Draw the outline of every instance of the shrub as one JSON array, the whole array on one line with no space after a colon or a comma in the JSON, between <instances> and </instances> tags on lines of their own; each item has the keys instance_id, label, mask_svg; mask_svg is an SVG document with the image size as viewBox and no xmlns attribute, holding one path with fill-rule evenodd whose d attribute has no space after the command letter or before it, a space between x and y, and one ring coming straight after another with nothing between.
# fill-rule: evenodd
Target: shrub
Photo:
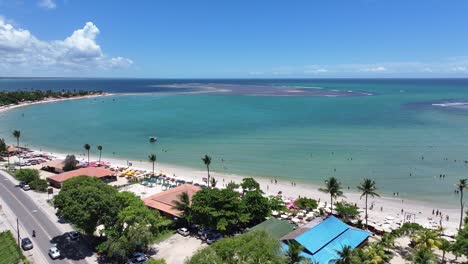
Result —
<instances>
[{"instance_id":1,"label":"shrub","mask_svg":"<svg viewBox=\"0 0 468 264\"><path fill-rule=\"evenodd\" d=\"M300 197L302 198L299 198L294 202L297 207L301 209L316 209L318 205L317 201L316 200L305 197Z\"/></svg>"},{"instance_id":2,"label":"shrub","mask_svg":"<svg viewBox=\"0 0 468 264\"><path fill-rule=\"evenodd\" d=\"M75 155L67 155L64 161L64 165L63 169L64 171L68 171L75 170L77 168L77 164L79 163L76 159Z\"/></svg>"},{"instance_id":3,"label":"shrub","mask_svg":"<svg viewBox=\"0 0 468 264\"><path fill-rule=\"evenodd\" d=\"M37 179L29 183L30 187L34 190L41 192L45 192L47 191L48 183L46 180L42 179Z\"/></svg>"},{"instance_id":4,"label":"shrub","mask_svg":"<svg viewBox=\"0 0 468 264\"><path fill-rule=\"evenodd\" d=\"M23 181L27 183L28 184L34 181L35 180L39 179L39 171L35 169L20 169L22 170L18 170L15 174L16 179L20 180L18 181Z\"/></svg>"}]
</instances>

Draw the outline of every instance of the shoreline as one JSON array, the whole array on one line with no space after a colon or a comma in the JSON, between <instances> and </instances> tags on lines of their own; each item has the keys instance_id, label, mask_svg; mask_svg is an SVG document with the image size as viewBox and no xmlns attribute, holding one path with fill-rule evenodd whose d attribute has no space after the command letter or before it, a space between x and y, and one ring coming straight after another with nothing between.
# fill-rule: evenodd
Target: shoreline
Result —
<instances>
[{"instance_id":1,"label":"shoreline","mask_svg":"<svg viewBox=\"0 0 468 264\"><path fill-rule=\"evenodd\" d=\"M90 95L78 96L66 98L46 98L42 100L32 102L22 103L15 105L0 106L0 113L1 113L14 109L18 108L23 107L39 104L51 103L58 102L73 100L83 99L99 97L104 96L110 96L114 94L108 93L102 93L100 94L94 94Z\"/></svg>"},{"instance_id":2,"label":"shoreline","mask_svg":"<svg viewBox=\"0 0 468 264\"><path fill-rule=\"evenodd\" d=\"M406 214L412 214L415 218L415 222L424 226L430 224L439 224L441 218L432 214L432 210L438 210L443 214L442 223L446 233L456 234L459 221L460 209L455 206L435 205L429 202L409 199L403 199L395 197L381 196L383 197L368 198L368 203L369 209L372 203L374 208L368 211L369 217L369 221L384 222L386 218L390 216L395 218L396 223L402 222ZM279 179L277 184L273 183L275 179L271 178L220 173L215 171L210 171L210 175L216 179L218 188L224 188L231 180L239 184L243 178L252 177L259 183L262 190L266 196L277 195L280 190L283 197L295 199L299 197L307 197L320 201L321 203L330 201L330 196L318 190L321 186L314 184L302 183L292 186L290 181L283 179ZM187 181L191 181L203 183L202 178L207 177L206 170L156 162L155 167L155 172L161 171L170 176ZM340 197L335 201L344 201L356 204L363 211L365 207L365 198L360 199L360 194L353 190L343 187L344 197ZM104 154L101 160L108 162L113 166L127 167L127 160L115 158L110 158ZM152 171L152 164L149 162L128 160L132 164L131 168ZM41 152L53 155L59 158L64 159L67 154L42 150ZM87 161L87 157L84 153L75 154L77 160L83 161ZM98 155L92 154L89 160L94 161L98 159ZM364 219L364 213L361 214L361 219ZM445 220L448 214L449 220ZM356 182L356 186L360 183Z\"/></svg>"},{"instance_id":3,"label":"shoreline","mask_svg":"<svg viewBox=\"0 0 468 264\"><path fill-rule=\"evenodd\" d=\"M374 210L369 210L369 219L383 219L387 216L391 216L403 220L404 216L401 211L415 214L417 223L423 224L433 221L439 222L439 218L432 214L432 210L439 210L444 214L443 226L451 232L455 232L458 225L460 210L457 206L458 204L451 206L444 204L439 204L435 205L430 202L414 199L408 199L396 197L383 196L379 198L373 198L369 197L369 208L374 202ZM319 191L319 185L312 183L298 182L297 186L292 186L290 181L283 178L278 180L276 185L273 178L251 175L248 176L215 172L211 172L211 176L217 179L219 184L216 186L221 188L232 180L239 184L244 177L252 177L258 182L266 195L276 195L280 190L283 196L289 198L307 197L325 202L330 200L328 195ZM177 178L202 183L202 178L206 176L206 170L181 166L173 164L156 163L155 171L159 172L161 170L165 172L169 175L176 175ZM89 98L114 95L109 93L99 94L67 98L44 100L4 107L0 107L0 113L17 108L31 105ZM358 205L361 210L365 207L364 199L360 199L360 195L354 189L360 182L356 182L353 189L349 190L343 185L343 190L345 197L336 199L337 201L344 200ZM122 158L110 158L104 154L102 161L107 161L114 165L125 167L127 161ZM151 171L151 163L130 160L133 164L132 168L139 168ZM52 152L42 149L40 152L50 153L57 157L63 158L67 155L59 152ZM82 153L78 153L77 159L84 160L85 158ZM91 155L91 160L97 160L97 155ZM444 220L447 214L449 217L449 221ZM360 218L364 218L363 213Z\"/></svg>"}]
</instances>

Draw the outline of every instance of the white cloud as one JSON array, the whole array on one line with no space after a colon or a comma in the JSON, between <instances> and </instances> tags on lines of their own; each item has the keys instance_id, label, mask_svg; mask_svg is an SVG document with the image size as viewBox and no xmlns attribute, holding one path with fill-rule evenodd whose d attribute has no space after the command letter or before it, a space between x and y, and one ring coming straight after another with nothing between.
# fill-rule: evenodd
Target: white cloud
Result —
<instances>
[{"instance_id":1,"label":"white cloud","mask_svg":"<svg viewBox=\"0 0 468 264\"><path fill-rule=\"evenodd\" d=\"M41 7L47 9L55 9L56 7L56 2L55 4L54 0L40 0L38 4Z\"/></svg>"},{"instance_id":2,"label":"white cloud","mask_svg":"<svg viewBox=\"0 0 468 264\"><path fill-rule=\"evenodd\" d=\"M101 47L97 44L96 39L100 31L92 22L86 23L84 27L73 32L72 35L63 40L47 41L42 41L37 38L27 30L13 26L0 17L0 72L7 74L14 74L17 72L23 72L32 75L38 71L51 73L52 72L56 74L83 71L93 72L97 70L113 69L129 66L134 63L130 59L121 57L109 58L102 51Z\"/></svg>"},{"instance_id":3,"label":"white cloud","mask_svg":"<svg viewBox=\"0 0 468 264\"><path fill-rule=\"evenodd\" d=\"M314 75L323 74L329 72L327 71L329 70L324 67L317 65L308 65L310 66L306 66L303 72L305 74L310 74Z\"/></svg>"},{"instance_id":4,"label":"white cloud","mask_svg":"<svg viewBox=\"0 0 468 264\"><path fill-rule=\"evenodd\" d=\"M376 72L374 73L381 72L385 72L388 70L385 67L381 66L377 66L375 67L365 68L361 69L361 71L366 72Z\"/></svg>"}]
</instances>

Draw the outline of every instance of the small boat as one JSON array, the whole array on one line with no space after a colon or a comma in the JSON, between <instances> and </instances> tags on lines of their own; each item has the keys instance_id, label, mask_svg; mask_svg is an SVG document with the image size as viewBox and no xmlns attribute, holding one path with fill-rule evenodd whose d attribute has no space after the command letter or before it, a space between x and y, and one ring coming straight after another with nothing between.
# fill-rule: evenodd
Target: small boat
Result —
<instances>
[{"instance_id":1,"label":"small boat","mask_svg":"<svg viewBox=\"0 0 468 264\"><path fill-rule=\"evenodd\" d=\"M149 137L149 141L151 142L155 142L159 139L156 137Z\"/></svg>"}]
</instances>

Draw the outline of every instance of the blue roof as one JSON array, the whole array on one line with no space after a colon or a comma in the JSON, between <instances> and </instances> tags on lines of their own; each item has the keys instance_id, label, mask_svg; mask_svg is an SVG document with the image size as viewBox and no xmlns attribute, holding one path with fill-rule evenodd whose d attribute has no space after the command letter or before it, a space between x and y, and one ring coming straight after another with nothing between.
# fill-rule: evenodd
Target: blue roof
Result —
<instances>
[{"instance_id":1,"label":"blue roof","mask_svg":"<svg viewBox=\"0 0 468 264\"><path fill-rule=\"evenodd\" d=\"M312 228L306 232L295 238L295 240L305 247L310 253L314 254L330 241L344 232L350 227L335 217L331 216L316 226Z\"/></svg>"},{"instance_id":2,"label":"blue roof","mask_svg":"<svg viewBox=\"0 0 468 264\"><path fill-rule=\"evenodd\" d=\"M312 228L295 239L299 243L306 249L300 255L304 256L312 260L317 261L322 264L327 264L333 260L340 259L336 252L342 249L345 245L349 246L353 249L357 247L370 236L370 232L365 231L353 228L347 225L335 217L334 216L330 216L320 224ZM284 250L288 250L288 245L283 242L282 246Z\"/></svg>"}]
</instances>

